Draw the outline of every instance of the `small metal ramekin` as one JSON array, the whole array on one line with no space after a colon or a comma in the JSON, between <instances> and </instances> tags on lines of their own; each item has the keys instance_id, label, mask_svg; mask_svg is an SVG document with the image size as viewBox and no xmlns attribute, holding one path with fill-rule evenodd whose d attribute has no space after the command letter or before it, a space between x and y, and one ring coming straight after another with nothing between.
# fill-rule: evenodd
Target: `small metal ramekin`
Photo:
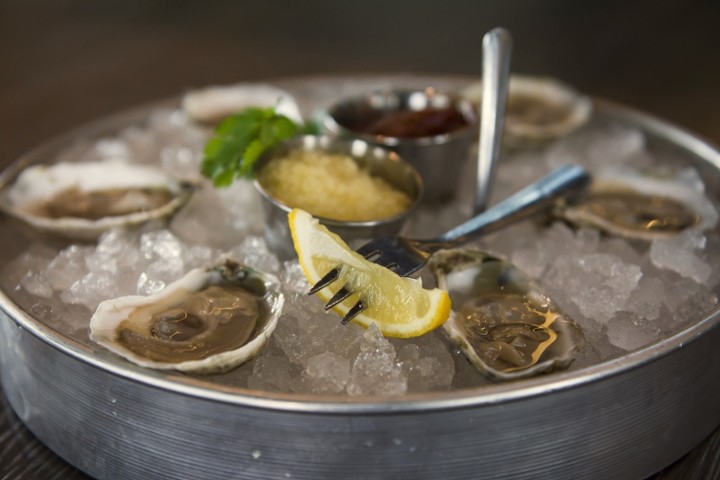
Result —
<instances>
[{"instance_id":1,"label":"small metal ramekin","mask_svg":"<svg viewBox=\"0 0 720 480\"><path fill-rule=\"evenodd\" d=\"M464 167L470 158L470 151L478 129L478 115L472 103L458 96L439 92L432 88L421 90L396 90L375 92L362 96L346 99L331 106L321 120L325 132L347 138L358 138L393 150L417 169L423 179L425 186L424 200L429 203L440 203L451 199L455 196ZM421 111L430 108L445 108L453 107L463 116L468 126L450 132L432 136L405 138L371 134L354 131L350 128L360 116L403 110Z\"/></svg>"},{"instance_id":2,"label":"small metal ramekin","mask_svg":"<svg viewBox=\"0 0 720 480\"><path fill-rule=\"evenodd\" d=\"M255 169L258 174L272 159L284 156L295 150L313 150L336 154L347 154L362 168L366 169L373 175L379 176L396 188L408 194L413 201L408 209L393 217L369 221L343 221L318 217L321 223L352 245L360 241L377 237L397 234L407 219L419 204L423 194L423 182L418 172L396 153L361 140L342 139L334 137L309 135L297 137L283 142L260 158ZM287 217L293 206L284 204L270 194L256 178L254 185L261 195L265 221L264 236L269 249L281 259L294 259L295 254Z\"/></svg>"}]
</instances>

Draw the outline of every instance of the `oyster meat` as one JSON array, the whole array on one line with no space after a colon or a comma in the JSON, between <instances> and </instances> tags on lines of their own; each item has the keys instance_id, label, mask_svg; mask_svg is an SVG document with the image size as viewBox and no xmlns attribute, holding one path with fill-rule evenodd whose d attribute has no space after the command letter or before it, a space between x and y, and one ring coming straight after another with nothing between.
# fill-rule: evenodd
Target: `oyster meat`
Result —
<instances>
[{"instance_id":1,"label":"oyster meat","mask_svg":"<svg viewBox=\"0 0 720 480\"><path fill-rule=\"evenodd\" d=\"M277 113L284 115L297 123L302 123L302 117L298 106L293 96L284 90L267 84L239 83L234 85L218 86L213 86L191 91L184 95L182 102L183 109L192 119L202 123L214 124L219 122L226 117L249 107L268 107L275 106Z\"/></svg>"},{"instance_id":2,"label":"oyster meat","mask_svg":"<svg viewBox=\"0 0 720 480\"><path fill-rule=\"evenodd\" d=\"M510 148L532 147L569 133L587 122L592 112L592 103L589 98L578 93L570 87L552 78L512 75L509 84L504 128L503 143ZM478 82L467 87L463 92L463 96L477 103L482 102L482 84Z\"/></svg>"},{"instance_id":3,"label":"oyster meat","mask_svg":"<svg viewBox=\"0 0 720 480\"><path fill-rule=\"evenodd\" d=\"M91 240L112 228L140 225L148 221L168 217L180 208L190 197L195 188L191 183L177 181L156 167L131 163L121 160L107 160L103 161L71 163L62 162L51 165L34 165L22 171L15 182L6 189L0 200L0 205L5 212L41 231L68 238Z\"/></svg>"},{"instance_id":4,"label":"oyster meat","mask_svg":"<svg viewBox=\"0 0 720 480\"><path fill-rule=\"evenodd\" d=\"M230 260L213 267L196 269L152 296L129 296L103 301L90 320L91 339L119 355L143 367L207 374L224 372L233 369L258 354L274 330L281 312L284 300L277 279Z\"/></svg>"},{"instance_id":5,"label":"oyster meat","mask_svg":"<svg viewBox=\"0 0 720 480\"><path fill-rule=\"evenodd\" d=\"M669 237L689 228L704 231L712 228L717 224L718 214L714 206L701 190L673 178L655 178L624 169L609 169L595 176L586 195L577 203L561 206L555 214L576 225L589 225L609 233L628 238L651 239Z\"/></svg>"},{"instance_id":6,"label":"oyster meat","mask_svg":"<svg viewBox=\"0 0 720 480\"><path fill-rule=\"evenodd\" d=\"M438 252L431 258L429 265L440 287L449 291L453 306L453 313L443 327L449 335L461 348L470 362L483 374L495 380L508 380L531 376L539 373L568 367L584 342L584 336L579 327L559 310L552 300L542 293L537 285L518 269L508 262L479 251L459 249Z\"/></svg>"}]
</instances>

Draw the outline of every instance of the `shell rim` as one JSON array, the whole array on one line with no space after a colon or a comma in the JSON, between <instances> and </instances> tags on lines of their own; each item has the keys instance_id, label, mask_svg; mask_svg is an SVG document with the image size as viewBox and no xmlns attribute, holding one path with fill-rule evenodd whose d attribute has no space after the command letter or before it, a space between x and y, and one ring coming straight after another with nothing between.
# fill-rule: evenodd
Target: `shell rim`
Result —
<instances>
[{"instance_id":1,"label":"shell rim","mask_svg":"<svg viewBox=\"0 0 720 480\"><path fill-rule=\"evenodd\" d=\"M216 265L194 268L162 289L150 295L127 295L104 300L91 316L89 324L89 337L91 341L143 368L162 370L174 370L186 373L206 374L211 373L222 373L227 366L230 371L256 356L264 346L274 332L283 309L284 295L278 288L279 282L272 275L253 269L251 274L262 280L267 290L261 298L269 307L268 320L251 334L250 338L239 347L217 353L198 359L183 360L175 362L153 360L138 354L128 348L118 344L112 335L123 320L122 315L118 315L117 322L110 328L100 323L99 314L111 315L121 311L130 312L149 301L163 302L171 298L173 290L186 289L197 282L200 290L209 285L224 283L225 279L216 269ZM221 258L218 265L223 263Z\"/></svg>"},{"instance_id":2,"label":"shell rim","mask_svg":"<svg viewBox=\"0 0 720 480\"><path fill-rule=\"evenodd\" d=\"M12 188L14 182L19 176L23 168L16 169L14 163L0 177L0 211L42 234L52 235L60 238L84 240L96 238L113 228L125 226L132 227L138 227L151 221L172 217L188 202L197 189L197 185L190 180L177 178L165 174L171 188L166 189L173 195L169 201L157 207L147 210L136 211L120 215L108 216L93 220L80 217L63 217L55 218L35 215L13 205L7 197L7 189ZM28 167L37 163L27 162L31 165L22 165Z\"/></svg>"}]
</instances>

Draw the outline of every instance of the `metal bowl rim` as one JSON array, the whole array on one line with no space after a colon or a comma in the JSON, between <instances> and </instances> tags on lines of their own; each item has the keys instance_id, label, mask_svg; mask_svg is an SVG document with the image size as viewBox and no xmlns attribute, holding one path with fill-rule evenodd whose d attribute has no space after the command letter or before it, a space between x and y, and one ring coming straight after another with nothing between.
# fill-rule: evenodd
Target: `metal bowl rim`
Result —
<instances>
[{"instance_id":1,"label":"metal bowl rim","mask_svg":"<svg viewBox=\"0 0 720 480\"><path fill-rule=\"evenodd\" d=\"M344 144L349 145L355 142L361 142L373 150L380 151L392 162L396 162L403 166L412 178L418 191L413 199L411 205L404 211L396 215L376 220L358 221L345 221L317 216L321 223L332 227L358 229L369 228L401 222L408 218L419 206L422 202L425 189L424 183L417 169L401 156L383 146L377 145L362 139L347 139L326 135L304 135L281 142L277 147L304 143L305 137L313 137L319 139L324 139L334 144ZM275 206L289 213L293 208L275 197L266 190L257 178L253 178L253 184L258 192L267 200ZM262 155L256 167L258 171L272 156L274 149Z\"/></svg>"},{"instance_id":2,"label":"metal bowl rim","mask_svg":"<svg viewBox=\"0 0 720 480\"><path fill-rule=\"evenodd\" d=\"M407 146L427 146L445 144L455 139L476 135L479 127L479 119L477 113L474 113L473 121L466 126L453 131L436 135L409 138L365 133L354 131L337 122L332 112L342 106L360 102L374 96L403 96L415 93L425 93L424 89L412 89L394 88L392 89L376 90L360 95L344 98L333 104L325 111L321 112L320 121L325 129L330 131L337 135L348 136L388 147ZM459 94L443 90L436 90L434 95L447 97L455 105L463 105L470 108L475 112L472 102Z\"/></svg>"}]
</instances>

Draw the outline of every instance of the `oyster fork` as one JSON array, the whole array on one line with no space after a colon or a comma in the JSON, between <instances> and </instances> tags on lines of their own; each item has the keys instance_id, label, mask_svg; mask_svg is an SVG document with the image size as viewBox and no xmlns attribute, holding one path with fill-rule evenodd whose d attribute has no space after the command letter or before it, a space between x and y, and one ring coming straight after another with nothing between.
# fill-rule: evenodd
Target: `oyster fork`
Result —
<instances>
[{"instance_id":1,"label":"oyster fork","mask_svg":"<svg viewBox=\"0 0 720 480\"><path fill-rule=\"evenodd\" d=\"M530 185L462 224L433 239L423 240L411 239L398 236L383 237L372 240L355 251L363 257L387 268L402 276L408 276L420 269L436 251L457 246L467 242L483 234L495 231L548 208L563 200L570 200L582 194L589 183L591 177L581 166L570 165L558 168L545 177ZM340 277L341 266L336 266L325 275L309 290L308 294L314 294L336 281ZM343 285L325 305L326 311L351 296L352 291ZM341 323L346 324L368 307L362 297L344 316Z\"/></svg>"}]
</instances>

